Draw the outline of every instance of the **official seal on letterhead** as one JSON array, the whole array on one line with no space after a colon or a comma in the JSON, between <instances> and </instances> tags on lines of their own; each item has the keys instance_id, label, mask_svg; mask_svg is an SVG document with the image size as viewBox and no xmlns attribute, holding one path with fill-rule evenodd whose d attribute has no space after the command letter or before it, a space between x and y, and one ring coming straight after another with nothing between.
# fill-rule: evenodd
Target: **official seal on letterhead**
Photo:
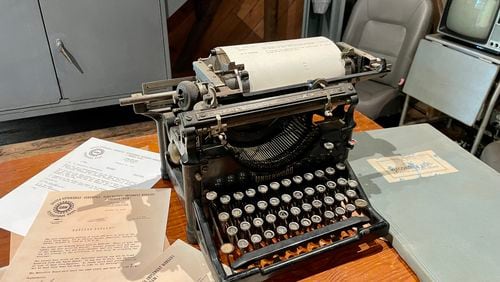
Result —
<instances>
[{"instance_id":1,"label":"official seal on letterhead","mask_svg":"<svg viewBox=\"0 0 500 282\"><path fill-rule=\"evenodd\" d=\"M75 211L74 208L74 204L72 201L64 200L59 200L61 201L56 201L53 205L52 209L48 212L49 215L53 217L63 217L73 213Z\"/></svg>"},{"instance_id":2,"label":"official seal on letterhead","mask_svg":"<svg viewBox=\"0 0 500 282\"><path fill-rule=\"evenodd\" d=\"M90 159L96 159L101 158L105 151L103 148L99 147L95 147L93 148L92 148L84 154L85 156L86 157Z\"/></svg>"}]
</instances>

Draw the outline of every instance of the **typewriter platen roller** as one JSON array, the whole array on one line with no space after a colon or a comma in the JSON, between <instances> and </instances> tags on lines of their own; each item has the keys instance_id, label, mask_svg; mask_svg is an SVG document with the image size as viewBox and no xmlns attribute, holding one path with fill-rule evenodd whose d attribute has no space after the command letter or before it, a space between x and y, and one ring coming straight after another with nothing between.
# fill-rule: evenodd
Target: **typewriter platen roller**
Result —
<instances>
[{"instance_id":1,"label":"typewriter platen roller","mask_svg":"<svg viewBox=\"0 0 500 282\"><path fill-rule=\"evenodd\" d=\"M215 277L224 281L245 280L263 280L300 262L361 239L365 234L373 233L383 237L388 231L389 225L371 206L347 161L348 152L355 144L351 137L354 126L353 113L358 99L352 83L384 75L390 68L385 61L343 43L334 43L322 37L214 48L209 57L192 62L196 76L177 79L144 83L142 93L120 100L122 105L133 105L136 112L153 118L157 125L163 177L171 180L184 205L188 224L188 240L192 243L199 242ZM223 264L230 267L224 271Z\"/></svg>"}]
</instances>

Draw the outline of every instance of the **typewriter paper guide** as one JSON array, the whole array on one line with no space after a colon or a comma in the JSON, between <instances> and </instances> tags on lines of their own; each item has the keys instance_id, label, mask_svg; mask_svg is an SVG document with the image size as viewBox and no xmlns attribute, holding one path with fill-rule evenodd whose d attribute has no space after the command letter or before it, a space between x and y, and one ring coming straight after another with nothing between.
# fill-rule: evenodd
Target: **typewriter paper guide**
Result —
<instances>
[{"instance_id":1,"label":"typewriter paper guide","mask_svg":"<svg viewBox=\"0 0 500 282\"><path fill-rule=\"evenodd\" d=\"M337 77L345 75L345 69L339 48L330 40L324 37L309 38L261 43L220 47L226 54L231 62L244 65L249 74L250 84L250 91L253 92L287 86L302 83L319 78L328 78Z\"/></svg>"},{"instance_id":2,"label":"typewriter paper guide","mask_svg":"<svg viewBox=\"0 0 500 282\"><path fill-rule=\"evenodd\" d=\"M479 160L429 125L423 124L356 133L352 137L359 141L349 155L349 161L374 208L389 221L393 244L397 251L423 281L500 281L500 243L497 238L500 233L500 220L498 220L498 205L500 197L500 174ZM374 168L368 163L368 159L396 156L403 156L432 149L435 154L455 168L456 172L390 183Z\"/></svg>"}]
</instances>

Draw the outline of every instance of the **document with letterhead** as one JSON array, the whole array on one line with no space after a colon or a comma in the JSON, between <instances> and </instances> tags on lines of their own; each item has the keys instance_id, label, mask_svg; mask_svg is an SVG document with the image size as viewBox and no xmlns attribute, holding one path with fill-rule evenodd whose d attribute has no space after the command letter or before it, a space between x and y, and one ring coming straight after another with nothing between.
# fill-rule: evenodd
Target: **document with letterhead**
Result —
<instances>
[{"instance_id":1,"label":"document with letterhead","mask_svg":"<svg viewBox=\"0 0 500 282\"><path fill-rule=\"evenodd\" d=\"M4 276L2 281L133 281L141 278L146 268L151 265L152 261L163 253L170 195L170 189L149 189L147 190L130 190L67 192L53 192L49 193L29 232L22 242Z\"/></svg>"},{"instance_id":2,"label":"document with letterhead","mask_svg":"<svg viewBox=\"0 0 500 282\"><path fill-rule=\"evenodd\" d=\"M91 138L71 152L0 199L0 210L9 212L0 213L0 228L25 236L37 214L46 196L49 191L73 191L92 190L97 191L117 189L142 189L151 188L160 178L160 159L159 154L107 141L95 138Z\"/></svg>"}]
</instances>

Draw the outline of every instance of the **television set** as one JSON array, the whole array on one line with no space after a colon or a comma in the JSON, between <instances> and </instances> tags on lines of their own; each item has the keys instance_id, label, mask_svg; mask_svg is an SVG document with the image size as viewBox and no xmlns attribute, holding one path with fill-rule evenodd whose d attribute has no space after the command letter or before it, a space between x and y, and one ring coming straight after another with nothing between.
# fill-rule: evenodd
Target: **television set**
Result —
<instances>
[{"instance_id":1,"label":"television set","mask_svg":"<svg viewBox=\"0 0 500 282\"><path fill-rule=\"evenodd\" d=\"M500 21L499 12L500 0L447 0L438 28L438 32L442 34L470 44L481 49L498 54L500 51Z\"/></svg>"}]
</instances>

